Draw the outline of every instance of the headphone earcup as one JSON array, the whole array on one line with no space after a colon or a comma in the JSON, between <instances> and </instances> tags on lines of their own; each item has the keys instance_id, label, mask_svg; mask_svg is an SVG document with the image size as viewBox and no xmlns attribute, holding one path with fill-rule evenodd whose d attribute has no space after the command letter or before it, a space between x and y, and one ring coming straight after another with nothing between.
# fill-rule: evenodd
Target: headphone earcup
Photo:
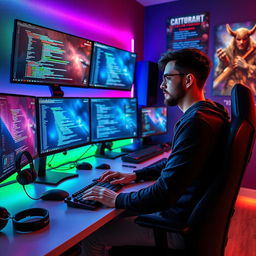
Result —
<instances>
[{"instance_id":1,"label":"headphone earcup","mask_svg":"<svg viewBox=\"0 0 256 256\"><path fill-rule=\"evenodd\" d=\"M29 169L25 169L20 171L16 178L17 182L21 184L22 185L26 185L31 183L35 180L33 180L33 176L30 167Z\"/></svg>"},{"instance_id":2,"label":"headphone earcup","mask_svg":"<svg viewBox=\"0 0 256 256\"><path fill-rule=\"evenodd\" d=\"M20 152L16 157L16 169L18 174L16 178L17 182L21 184L22 185L26 185L32 183L36 180L37 174L34 168L33 161L31 154L27 151L22 151L24 152ZM21 162L23 154L27 159L29 163L30 167L30 168L23 170L21 170Z\"/></svg>"},{"instance_id":3,"label":"headphone earcup","mask_svg":"<svg viewBox=\"0 0 256 256\"><path fill-rule=\"evenodd\" d=\"M35 169L34 168L33 163L32 163L30 168L30 172L32 177L31 181L32 179L31 183L35 181L37 177L37 173Z\"/></svg>"},{"instance_id":4,"label":"headphone earcup","mask_svg":"<svg viewBox=\"0 0 256 256\"><path fill-rule=\"evenodd\" d=\"M4 228L6 225L10 216L10 215L6 208L2 207L0 207L0 230Z\"/></svg>"}]
</instances>

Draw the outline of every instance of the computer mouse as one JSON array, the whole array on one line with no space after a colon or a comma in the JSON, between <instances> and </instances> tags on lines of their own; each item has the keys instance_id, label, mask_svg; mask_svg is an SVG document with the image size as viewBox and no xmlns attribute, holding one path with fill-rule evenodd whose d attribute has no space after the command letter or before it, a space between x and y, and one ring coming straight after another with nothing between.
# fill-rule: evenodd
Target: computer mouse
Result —
<instances>
[{"instance_id":1,"label":"computer mouse","mask_svg":"<svg viewBox=\"0 0 256 256\"><path fill-rule=\"evenodd\" d=\"M95 168L98 169L111 169L111 166L108 164L104 163L99 165Z\"/></svg>"},{"instance_id":2,"label":"computer mouse","mask_svg":"<svg viewBox=\"0 0 256 256\"><path fill-rule=\"evenodd\" d=\"M92 168L93 168L91 164L87 162L83 162L76 165L76 167L77 169L82 170L92 170Z\"/></svg>"},{"instance_id":3,"label":"computer mouse","mask_svg":"<svg viewBox=\"0 0 256 256\"><path fill-rule=\"evenodd\" d=\"M65 198L69 196L69 193L61 189L53 189L49 190L43 193L40 197L40 199L44 200L61 201L65 199Z\"/></svg>"}]
</instances>

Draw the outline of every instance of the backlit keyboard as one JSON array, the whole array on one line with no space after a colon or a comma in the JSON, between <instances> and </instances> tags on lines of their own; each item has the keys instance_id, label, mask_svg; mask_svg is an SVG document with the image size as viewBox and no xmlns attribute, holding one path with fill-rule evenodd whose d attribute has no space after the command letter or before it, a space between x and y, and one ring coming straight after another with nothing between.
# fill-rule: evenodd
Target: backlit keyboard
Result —
<instances>
[{"instance_id":1,"label":"backlit keyboard","mask_svg":"<svg viewBox=\"0 0 256 256\"><path fill-rule=\"evenodd\" d=\"M149 147L130 153L121 157L124 162L136 163L140 163L154 157L159 155L165 152L165 148L160 145L154 145Z\"/></svg>"},{"instance_id":2,"label":"backlit keyboard","mask_svg":"<svg viewBox=\"0 0 256 256\"><path fill-rule=\"evenodd\" d=\"M91 210L94 210L102 205L100 202L92 200L85 200L82 198L86 190L96 185L99 186L105 187L112 190L116 192L122 188L124 186L120 184L117 184L113 185L108 182L105 182L103 183L96 180L90 184L71 195L64 200L67 205L71 207L80 208Z\"/></svg>"}]
</instances>

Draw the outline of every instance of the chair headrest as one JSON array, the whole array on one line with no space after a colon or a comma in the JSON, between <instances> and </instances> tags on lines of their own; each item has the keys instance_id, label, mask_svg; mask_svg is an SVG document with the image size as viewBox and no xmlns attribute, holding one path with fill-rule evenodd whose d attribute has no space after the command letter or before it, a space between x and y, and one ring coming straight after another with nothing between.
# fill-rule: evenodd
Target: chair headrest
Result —
<instances>
[{"instance_id":1,"label":"chair headrest","mask_svg":"<svg viewBox=\"0 0 256 256\"><path fill-rule=\"evenodd\" d=\"M231 94L231 111L232 119L248 120L255 128L256 124L256 118L254 101L254 97L252 92L249 87L246 86L241 84L236 84L233 88Z\"/></svg>"}]
</instances>

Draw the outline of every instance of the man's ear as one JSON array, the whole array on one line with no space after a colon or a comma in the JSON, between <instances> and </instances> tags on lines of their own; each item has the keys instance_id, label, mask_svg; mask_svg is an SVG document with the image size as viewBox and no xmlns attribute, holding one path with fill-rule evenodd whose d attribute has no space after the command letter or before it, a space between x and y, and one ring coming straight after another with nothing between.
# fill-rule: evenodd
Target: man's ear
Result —
<instances>
[{"instance_id":1,"label":"man's ear","mask_svg":"<svg viewBox=\"0 0 256 256\"><path fill-rule=\"evenodd\" d=\"M186 75L186 88L188 88L195 82L195 78L193 74L190 73Z\"/></svg>"}]
</instances>

